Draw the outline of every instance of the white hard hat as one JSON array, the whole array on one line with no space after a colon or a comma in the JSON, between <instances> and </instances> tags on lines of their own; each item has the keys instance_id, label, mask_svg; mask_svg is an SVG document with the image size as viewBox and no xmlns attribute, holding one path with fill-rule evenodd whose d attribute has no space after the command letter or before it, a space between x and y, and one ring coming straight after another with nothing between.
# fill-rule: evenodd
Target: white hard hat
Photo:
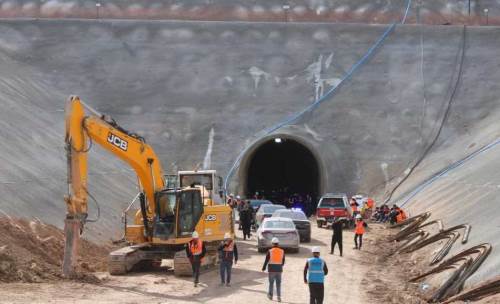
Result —
<instances>
[{"instance_id":1,"label":"white hard hat","mask_svg":"<svg viewBox=\"0 0 500 304\"><path fill-rule=\"evenodd\" d=\"M228 240L226 239L232 239L231 234L227 232L224 234L224 239Z\"/></svg>"},{"instance_id":2,"label":"white hard hat","mask_svg":"<svg viewBox=\"0 0 500 304\"><path fill-rule=\"evenodd\" d=\"M197 231L194 231L192 234L192 238L196 238L194 239L199 238L199 235Z\"/></svg>"},{"instance_id":3,"label":"white hard hat","mask_svg":"<svg viewBox=\"0 0 500 304\"><path fill-rule=\"evenodd\" d=\"M311 252L314 253L320 253L320 247L316 246L312 247L312 248Z\"/></svg>"},{"instance_id":4,"label":"white hard hat","mask_svg":"<svg viewBox=\"0 0 500 304\"><path fill-rule=\"evenodd\" d=\"M356 217L356 219L362 219L362 216L359 214L357 214Z\"/></svg>"},{"instance_id":5,"label":"white hard hat","mask_svg":"<svg viewBox=\"0 0 500 304\"><path fill-rule=\"evenodd\" d=\"M228 196L233 197L234 197L234 194L232 193Z\"/></svg>"},{"instance_id":6,"label":"white hard hat","mask_svg":"<svg viewBox=\"0 0 500 304\"><path fill-rule=\"evenodd\" d=\"M237 199L241 199L241 198L238 194L236 197Z\"/></svg>"},{"instance_id":7,"label":"white hard hat","mask_svg":"<svg viewBox=\"0 0 500 304\"><path fill-rule=\"evenodd\" d=\"M273 243L271 244L279 244L279 239L277 237L273 237L271 242Z\"/></svg>"}]
</instances>

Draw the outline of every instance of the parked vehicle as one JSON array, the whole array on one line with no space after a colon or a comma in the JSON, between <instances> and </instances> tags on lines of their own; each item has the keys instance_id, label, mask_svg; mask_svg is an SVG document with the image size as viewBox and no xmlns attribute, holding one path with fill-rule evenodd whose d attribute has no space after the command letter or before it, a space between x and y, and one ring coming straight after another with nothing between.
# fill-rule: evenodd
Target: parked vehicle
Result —
<instances>
[{"instance_id":1,"label":"parked vehicle","mask_svg":"<svg viewBox=\"0 0 500 304\"><path fill-rule=\"evenodd\" d=\"M267 200L252 199L248 201L250 201L250 204L253 209L255 213L259 210L260 206L265 204L268 205L272 205L273 203L271 201Z\"/></svg>"},{"instance_id":2,"label":"parked vehicle","mask_svg":"<svg viewBox=\"0 0 500 304\"><path fill-rule=\"evenodd\" d=\"M271 239L276 236L279 240L279 245L281 248L288 249L291 251L296 253L299 252L300 237L298 232L293 221L289 218L273 217L265 218L257 232L258 242L257 246L259 252L264 252L268 249L272 247Z\"/></svg>"},{"instance_id":3,"label":"parked vehicle","mask_svg":"<svg viewBox=\"0 0 500 304\"><path fill-rule=\"evenodd\" d=\"M271 217L273 213L277 210L282 209L286 209L286 207L282 205L266 204L262 204L256 214L255 221L255 225L257 230L265 218L267 218Z\"/></svg>"},{"instance_id":4,"label":"parked vehicle","mask_svg":"<svg viewBox=\"0 0 500 304\"><path fill-rule=\"evenodd\" d=\"M328 223L332 223L334 218L344 219L347 224L353 224L352 212L350 207L348 201L347 195L343 193L329 193L322 196L319 201L316 212L317 224L320 228L327 225Z\"/></svg>"},{"instance_id":5,"label":"parked vehicle","mask_svg":"<svg viewBox=\"0 0 500 304\"><path fill-rule=\"evenodd\" d=\"M281 209L273 212L272 218L277 217L287 218L291 219L294 223L299 234L301 242L311 242L311 226L310 222L304 213L300 210L295 210Z\"/></svg>"},{"instance_id":6,"label":"parked vehicle","mask_svg":"<svg viewBox=\"0 0 500 304\"><path fill-rule=\"evenodd\" d=\"M249 201L253 211L252 218L252 228L254 231L257 230L256 225L256 214L262 205L270 205L274 204L272 202L268 200L252 199L250 200Z\"/></svg>"}]
</instances>

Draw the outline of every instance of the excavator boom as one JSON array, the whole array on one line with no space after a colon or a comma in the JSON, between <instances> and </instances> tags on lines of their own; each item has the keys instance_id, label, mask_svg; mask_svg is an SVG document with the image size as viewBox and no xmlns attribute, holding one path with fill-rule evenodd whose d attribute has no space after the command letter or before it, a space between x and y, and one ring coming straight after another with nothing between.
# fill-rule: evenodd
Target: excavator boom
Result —
<instances>
[{"instance_id":1,"label":"excavator boom","mask_svg":"<svg viewBox=\"0 0 500 304\"><path fill-rule=\"evenodd\" d=\"M160 162L151 146L147 145L142 137L128 132L117 125L111 118L107 118L83 103L77 96L72 96L67 100L65 109L66 119L66 127L65 144L68 167L68 193L65 199L67 206L67 213L65 223L66 243L63 267L63 274L70 277L73 272L79 236L87 219L88 211L87 201L88 197L87 182L87 153L90 149L93 142L98 144L130 165L134 170L138 177L139 186L146 199L142 209L145 231L148 231L147 223L155 216L155 193L164 188L163 174ZM88 116L85 115L85 109L91 110L92 114Z\"/></svg>"}]
</instances>

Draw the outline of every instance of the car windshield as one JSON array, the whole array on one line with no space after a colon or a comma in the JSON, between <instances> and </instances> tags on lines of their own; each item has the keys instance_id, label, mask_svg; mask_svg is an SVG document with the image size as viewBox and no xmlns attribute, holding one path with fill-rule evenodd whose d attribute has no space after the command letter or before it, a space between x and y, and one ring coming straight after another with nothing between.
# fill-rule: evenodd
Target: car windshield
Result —
<instances>
[{"instance_id":1,"label":"car windshield","mask_svg":"<svg viewBox=\"0 0 500 304\"><path fill-rule=\"evenodd\" d=\"M281 228L281 229L285 228L294 229L295 227L292 221L266 221L263 226L264 228L268 229L277 228Z\"/></svg>"},{"instance_id":2,"label":"car windshield","mask_svg":"<svg viewBox=\"0 0 500 304\"><path fill-rule=\"evenodd\" d=\"M272 215L275 217L282 217L289 218L293 220L307 220L307 219L304 213L300 212L286 211L279 211L281 210L277 211Z\"/></svg>"},{"instance_id":3,"label":"car windshield","mask_svg":"<svg viewBox=\"0 0 500 304\"><path fill-rule=\"evenodd\" d=\"M265 200L250 200L250 205L254 208L256 208L264 204L270 204L271 206L272 202Z\"/></svg>"},{"instance_id":4,"label":"car windshield","mask_svg":"<svg viewBox=\"0 0 500 304\"><path fill-rule=\"evenodd\" d=\"M326 208L343 208L345 207L343 198L339 197L337 198L333 198L329 197L331 198L324 198L322 199L320 204L319 207Z\"/></svg>"},{"instance_id":5,"label":"car windshield","mask_svg":"<svg viewBox=\"0 0 500 304\"><path fill-rule=\"evenodd\" d=\"M267 214L273 214L274 212L275 211L281 209L286 209L286 207L282 205L263 205L262 207L262 211Z\"/></svg>"}]
</instances>

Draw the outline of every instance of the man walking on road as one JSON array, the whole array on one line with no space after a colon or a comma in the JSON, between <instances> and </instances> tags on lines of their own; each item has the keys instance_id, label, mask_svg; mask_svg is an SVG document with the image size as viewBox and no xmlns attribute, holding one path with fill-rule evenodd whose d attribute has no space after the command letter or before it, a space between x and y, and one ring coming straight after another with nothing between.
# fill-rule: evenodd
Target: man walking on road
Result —
<instances>
[{"instance_id":1,"label":"man walking on road","mask_svg":"<svg viewBox=\"0 0 500 304\"><path fill-rule=\"evenodd\" d=\"M233 258L234 260L234 264L236 264L238 260L238 252L237 247L230 234L231 233L225 233L224 240L218 248L220 261L220 266L221 286L225 285L229 287L230 286L232 265L233 265Z\"/></svg>"},{"instance_id":2,"label":"man walking on road","mask_svg":"<svg viewBox=\"0 0 500 304\"><path fill-rule=\"evenodd\" d=\"M354 249L358 249L361 250L362 244L362 238L365 231L365 229L368 225L364 221L361 215L359 213L357 216L356 214L355 234L354 239L355 245ZM358 239L359 241L359 246L358 243Z\"/></svg>"},{"instance_id":3,"label":"man walking on road","mask_svg":"<svg viewBox=\"0 0 500 304\"><path fill-rule=\"evenodd\" d=\"M262 270L265 271L267 266L269 282L268 297L272 301L273 295L274 283L276 283L277 300L281 303L281 281L283 268L285 261L285 254L283 249L279 248L279 240L275 236L272 240L273 247L268 251Z\"/></svg>"},{"instance_id":4,"label":"man walking on road","mask_svg":"<svg viewBox=\"0 0 500 304\"><path fill-rule=\"evenodd\" d=\"M322 304L324 297L324 278L328 273L328 269L326 264L324 260L320 258L320 248L316 246L312 248L313 257L308 259L305 265L304 272L304 282L309 285L310 299L310 304Z\"/></svg>"},{"instance_id":5,"label":"man walking on road","mask_svg":"<svg viewBox=\"0 0 500 304\"><path fill-rule=\"evenodd\" d=\"M343 227L344 221L340 219L336 218L332 224L332 228L333 232L331 242L331 247L330 254L334 255L334 249L336 244L338 244L341 258L343 254L343 237L342 235L343 231Z\"/></svg>"},{"instance_id":6,"label":"man walking on road","mask_svg":"<svg viewBox=\"0 0 500 304\"><path fill-rule=\"evenodd\" d=\"M199 239L199 235L195 230L192 234L192 240L188 243L186 247L186 251L187 255L190 260L192 266L194 281L194 286L197 287L199 280L200 269L203 258L206 254L206 250L205 245L201 239Z\"/></svg>"}]
</instances>

